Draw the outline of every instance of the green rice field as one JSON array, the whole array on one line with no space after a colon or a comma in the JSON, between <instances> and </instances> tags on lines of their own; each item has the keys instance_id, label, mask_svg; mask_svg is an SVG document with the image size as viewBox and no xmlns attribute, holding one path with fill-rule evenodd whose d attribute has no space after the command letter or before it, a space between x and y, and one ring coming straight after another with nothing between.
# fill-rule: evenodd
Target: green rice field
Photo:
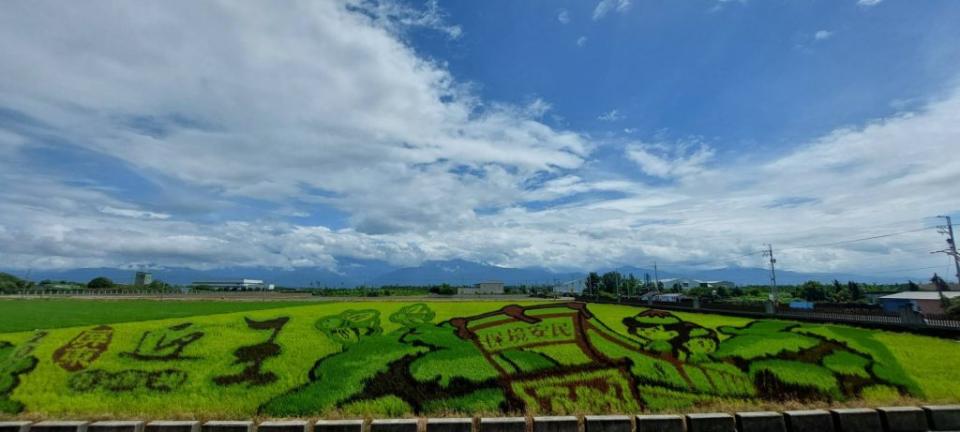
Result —
<instances>
[{"instance_id":1,"label":"green rice field","mask_svg":"<svg viewBox=\"0 0 960 432\"><path fill-rule=\"evenodd\" d=\"M943 403L960 401L960 343L954 340L841 326L675 312L605 304L477 301L445 302L208 303L191 305L168 302L22 301L0 303L0 411L4 417L43 418L212 418L323 416L338 417L522 413L534 414L620 413L686 411L725 404L740 406L851 404L885 404L905 399ZM5 313L20 308L14 320Z\"/></svg>"},{"instance_id":2,"label":"green rice field","mask_svg":"<svg viewBox=\"0 0 960 432\"><path fill-rule=\"evenodd\" d=\"M0 333L99 324L105 324L187 317L194 316L267 309L303 305L301 301L212 301L182 300L160 302L152 300L34 299L29 300L12 300L0 301Z\"/></svg>"}]
</instances>

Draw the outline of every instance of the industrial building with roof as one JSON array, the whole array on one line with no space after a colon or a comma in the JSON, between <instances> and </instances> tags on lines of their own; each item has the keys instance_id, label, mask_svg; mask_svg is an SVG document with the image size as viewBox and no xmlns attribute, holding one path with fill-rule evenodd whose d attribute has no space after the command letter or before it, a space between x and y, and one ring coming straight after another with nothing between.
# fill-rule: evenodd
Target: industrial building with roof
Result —
<instances>
[{"instance_id":1,"label":"industrial building with roof","mask_svg":"<svg viewBox=\"0 0 960 432\"><path fill-rule=\"evenodd\" d=\"M876 299L886 312L897 312L908 308L926 314L941 314L945 312L942 303L942 298L951 299L960 297L960 291L945 291L941 292L931 291L906 291L883 296Z\"/></svg>"}]
</instances>

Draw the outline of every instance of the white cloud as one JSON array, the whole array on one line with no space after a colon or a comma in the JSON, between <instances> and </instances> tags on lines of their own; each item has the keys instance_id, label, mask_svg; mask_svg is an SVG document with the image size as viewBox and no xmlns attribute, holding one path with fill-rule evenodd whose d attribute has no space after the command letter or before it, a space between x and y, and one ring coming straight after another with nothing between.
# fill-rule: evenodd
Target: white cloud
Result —
<instances>
[{"instance_id":1,"label":"white cloud","mask_svg":"<svg viewBox=\"0 0 960 432\"><path fill-rule=\"evenodd\" d=\"M168 219L172 216L168 214L132 209L118 208L108 206L100 207L100 211L105 214L130 218L147 219Z\"/></svg>"},{"instance_id":2,"label":"white cloud","mask_svg":"<svg viewBox=\"0 0 960 432\"><path fill-rule=\"evenodd\" d=\"M877 5L883 1L881 0L858 0L857 3L858 5L866 7L869 7Z\"/></svg>"},{"instance_id":3,"label":"white cloud","mask_svg":"<svg viewBox=\"0 0 960 432\"><path fill-rule=\"evenodd\" d=\"M701 173L705 171L705 166L714 156L714 151L707 146L702 144L691 150L692 145L685 143L680 143L675 145L634 143L626 146L625 153L627 157L638 165L641 171L650 176L665 178L673 178L684 177Z\"/></svg>"},{"instance_id":4,"label":"white cloud","mask_svg":"<svg viewBox=\"0 0 960 432\"><path fill-rule=\"evenodd\" d=\"M723 9L727 4L734 3L738 3L744 5L748 2L745 0L717 0L717 2L707 11L711 12L717 12Z\"/></svg>"},{"instance_id":5,"label":"white cloud","mask_svg":"<svg viewBox=\"0 0 960 432\"><path fill-rule=\"evenodd\" d=\"M596 118L599 120L609 122L613 122L622 120L626 117L616 109L611 109L613 110L603 113Z\"/></svg>"},{"instance_id":6,"label":"white cloud","mask_svg":"<svg viewBox=\"0 0 960 432\"><path fill-rule=\"evenodd\" d=\"M473 217L470 208L505 205L517 198L526 179L539 173L579 167L589 145L576 133L554 130L533 118L547 107L542 103L529 110L479 103L436 64L423 60L393 35L399 24L436 23L436 19L401 11L385 3L357 3L375 10L375 15L349 12L338 3L303 2L280 11L260 5L210 4L195 10L189 3L171 2L143 9L139 6L96 3L65 16L66 11L56 4L39 2L2 16L0 52L24 61L3 63L0 99L7 107L44 120L65 139L125 161L138 170L172 176L187 184L220 189L228 197L245 197L281 202L295 198L335 206L351 214L358 228L393 231L407 225L454 224ZM126 119L136 116L164 119L174 114L190 121L165 123L163 136L133 128ZM464 177L452 170L461 166L471 167L480 177ZM68 20L90 24L82 31L65 24ZM420 193L426 187L460 198ZM62 32L38 34L35 28L61 28ZM329 193L313 197L304 189L318 189ZM139 38L115 38L115 34L142 34Z\"/></svg>"},{"instance_id":7,"label":"white cloud","mask_svg":"<svg viewBox=\"0 0 960 432\"><path fill-rule=\"evenodd\" d=\"M388 0L354 0L347 2L349 7L362 12L378 25L396 32L401 32L408 28L415 27L421 27L433 29L444 33L454 39L461 37L463 32L460 26L448 24L440 8L437 0L427 0L423 9L414 8L404 3Z\"/></svg>"},{"instance_id":8,"label":"white cloud","mask_svg":"<svg viewBox=\"0 0 960 432\"><path fill-rule=\"evenodd\" d=\"M531 118L539 118L546 114L550 110L552 109L552 105L540 98L536 98L528 104L524 109L524 113Z\"/></svg>"},{"instance_id":9,"label":"white cloud","mask_svg":"<svg viewBox=\"0 0 960 432\"><path fill-rule=\"evenodd\" d=\"M571 20L569 12L565 9L562 9L558 12L557 19L561 24L568 24Z\"/></svg>"},{"instance_id":10,"label":"white cloud","mask_svg":"<svg viewBox=\"0 0 960 432\"><path fill-rule=\"evenodd\" d=\"M601 0L595 7L592 15L593 20L598 20L604 17L610 12L623 13L629 10L632 4L631 0Z\"/></svg>"},{"instance_id":11,"label":"white cloud","mask_svg":"<svg viewBox=\"0 0 960 432\"><path fill-rule=\"evenodd\" d=\"M589 39L585 36L580 36L576 41L576 45L579 47L581 47L585 46L588 40Z\"/></svg>"},{"instance_id":12,"label":"white cloud","mask_svg":"<svg viewBox=\"0 0 960 432\"><path fill-rule=\"evenodd\" d=\"M826 30L819 30L814 33L814 39L818 41L823 40L829 39L833 34L833 32Z\"/></svg>"},{"instance_id":13,"label":"white cloud","mask_svg":"<svg viewBox=\"0 0 960 432\"><path fill-rule=\"evenodd\" d=\"M760 148L744 162L694 141L676 143L660 139L626 143L623 153L646 177L641 180L604 169L591 155L596 146L584 135L551 127L538 120L550 107L543 99L515 107L481 100L454 79L441 64L420 57L404 43L403 26L430 23L452 38L443 20L386 18L350 12L337 2L295 2L282 9L258 3L87 3L85 8L67 9L57 2L11 3L0 17L0 56L19 60L0 63L0 106L42 121L50 142L41 145L13 130L0 130L0 250L4 267L27 268L127 265L141 263L205 268L233 265L337 267L336 257L380 259L407 266L429 259L463 258L503 265L590 268L612 264L689 263L760 265L758 256L739 257L768 241L780 249L918 227L923 217L959 209L960 158L954 157L960 136L960 95L955 90L915 111L836 131L776 156ZM168 180L211 193L217 201L263 200L277 206L281 215L323 212L326 205L347 214L344 229L290 221L275 214L247 217L226 212L219 218L194 217L86 182L71 171L41 171L23 162L34 145L55 150L64 142L117 159L120 164L161 184ZM943 240L933 230L865 243L777 252L782 265L793 270L866 272L930 265L929 251L942 247ZM136 118L160 119L154 128L139 127Z\"/></svg>"}]
</instances>

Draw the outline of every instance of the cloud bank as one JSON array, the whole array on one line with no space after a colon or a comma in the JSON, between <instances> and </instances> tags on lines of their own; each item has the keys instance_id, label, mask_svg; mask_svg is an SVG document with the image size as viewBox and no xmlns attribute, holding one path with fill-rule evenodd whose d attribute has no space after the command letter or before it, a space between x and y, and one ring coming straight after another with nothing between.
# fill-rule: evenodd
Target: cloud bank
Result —
<instances>
[{"instance_id":1,"label":"cloud bank","mask_svg":"<svg viewBox=\"0 0 960 432\"><path fill-rule=\"evenodd\" d=\"M430 259L460 258L502 265L586 269L610 264L759 265L758 257L744 256L765 242L793 246L835 240L856 233L918 227L924 217L960 208L955 192L960 173L955 147L960 137L960 94L954 91L918 110L835 131L783 154L725 158L703 140L618 140L548 125L542 120L551 104L539 98L522 107L482 99L437 61L422 57L404 40L410 27L428 28L450 38L463 38L464 30L447 23L434 2L416 11L388 2L291 2L286 9L259 3L173 1L153 4L90 2L80 9L42 1L10 3L0 19L0 56L14 60L0 63L0 244L4 267L37 268L137 265L212 267L243 265L338 268L337 257L368 258L409 266ZM780 259L796 270L860 270L901 268L924 263L917 250L940 246L935 232L920 232L865 244L785 250ZM630 169L609 172L598 165L597 150L613 146ZM629 8L629 2L598 3L594 18ZM100 160L108 169L87 168L91 160Z\"/></svg>"}]
</instances>

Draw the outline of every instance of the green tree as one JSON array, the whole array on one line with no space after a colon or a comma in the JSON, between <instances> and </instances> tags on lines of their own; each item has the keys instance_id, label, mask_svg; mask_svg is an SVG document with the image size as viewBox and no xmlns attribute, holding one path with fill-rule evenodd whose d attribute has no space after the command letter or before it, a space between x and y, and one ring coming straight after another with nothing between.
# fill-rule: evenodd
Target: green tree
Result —
<instances>
[{"instance_id":1,"label":"green tree","mask_svg":"<svg viewBox=\"0 0 960 432\"><path fill-rule=\"evenodd\" d=\"M601 283L601 277L595 272L590 272L586 279L586 287L589 293L596 296L599 292L599 287Z\"/></svg>"},{"instance_id":2,"label":"green tree","mask_svg":"<svg viewBox=\"0 0 960 432\"><path fill-rule=\"evenodd\" d=\"M97 277L88 282L87 287L93 289L113 288L114 284L112 280L106 277Z\"/></svg>"},{"instance_id":3,"label":"green tree","mask_svg":"<svg viewBox=\"0 0 960 432\"><path fill-rule=\"evenodd\" d=\"M938 275L935 272L933 276L930 280L931 282L937 290L939 292L945 291L949 291L949 286L945 280Z\"/></svg>"},{"instance_id":4,"label":"green tree","mask_svg":"<svg viewBox=\"0 0 960 432\"><path fill-rule=\"evenodd\" d=\"M631 273L630 273L626 279L625 284L625 289L626 293L634 295L637 294L640 289L641 284L637 278Z\"/></svg>"},{"instance_id":5,"label":"green tree","mask_svg":"<svg viewBox=\"0 0 960 432\"><path fill-rule=\"evenodd\" d=\"M151 289L154 290L165 290L169 288L169 285L164 282L160 280L154 280L147 286Z\"/></svg>"},{"instance_id":6,"label":"green tree","mask_svg":"<svg viewBox=\"0 0 960 432\"><path fill-rule=\"evenodd\" d=\"M919 285L914 282L911 280L909 281L908 282L908 290L911 291L919 291Z\"/></svg>"},{"instance_id":7,"label":"green tree","mask_svg":"<svg viewBox=\"0 0 960 432\"><path fill-rule=\"evenodd\" d=\"M604 273L601 278L602 279L601 290L614 295L617 293L618 287L623 279L621 273L614 271Z\"/></svg>"},{"instance_id":8,"label":"green tree","mask_svg":"<svg viewBox=\"0 0 960 432\"><path fill-rule=\"evenodd\" d=\"M0 292L15 292L19 290L28 289L32 287L33 283L7 273L0 272Z\"/></svg>"},{"instance_id":9,"label":"green tree","mask_svg":"<svg viewBox=\"0 0 960 432\"><path fill-rule=\"evenodd\" d=\"M850 295L850 300L855 301L859 301L865 298L864 292L860 285L853 281L849 281L847 285L848 290Z\"/></svg>"},{"instance_id":10,"label":"green tree","mask_svg":"<svg viewBox=\"0 0 960 432\"><path fill-rule=\"evenodd\" d=\"M960 296L955 298L947 301L947 306L945 309L945 313L949 316L954 319L960 319Z\"/></svg>"},{"instance_id":11,"label":"green tree","mask_svg":"<svg viewBox=\"0 0 960 432\"><path fill-rule=\"evenodd\" d=\"M806 281L800 288L800 296L808 301L823 301L827 299L826 291L824 287L820 282L814 281ZM837 286L839 283L835 281Z\"/></svg>"}]
</instances>

